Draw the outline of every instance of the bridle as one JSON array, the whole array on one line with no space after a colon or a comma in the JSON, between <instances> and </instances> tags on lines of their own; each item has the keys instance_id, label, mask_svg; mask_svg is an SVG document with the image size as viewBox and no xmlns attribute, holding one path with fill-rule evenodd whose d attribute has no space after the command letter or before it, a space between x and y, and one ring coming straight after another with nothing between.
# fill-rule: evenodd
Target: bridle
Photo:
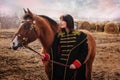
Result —
<instances>
[{"instance_id":1,"label":"bridle","mask_svg":"<svg viewBox=\"0 0 120 80\"><path fill-rule=\"evenodd\" d=\"M27 27L30 29L24 34L30 33L28 32L31 30L33 30L37 37L38 37L38 33L36 28L34 27L36 26L35 21L25 20L21 22L25 24L28 23L31 25ZM26 42L30 42L29 41L28 37L22 37L22 34L15 34L16 37L17 35L21 40L21 41L18 45L18 47L25 47L27 45L23 45L28 43ZM20 38L20 37L21 37L22 38Z\"/></svg>"}]
</instances>

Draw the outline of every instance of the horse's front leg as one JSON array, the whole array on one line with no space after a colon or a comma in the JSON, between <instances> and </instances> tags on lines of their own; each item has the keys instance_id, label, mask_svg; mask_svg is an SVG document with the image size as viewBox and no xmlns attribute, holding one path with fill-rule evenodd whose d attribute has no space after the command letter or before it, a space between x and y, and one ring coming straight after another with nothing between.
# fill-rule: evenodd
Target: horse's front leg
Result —
<instances>
[{"instance_id":1,"label":"horse's front leg","mask_svg":"<svg viewBox=\"0 0 120 80\"><path fill-rule=\"evenodd\" d=\"M47 75L49 80L51 80L51 74L52 70L51 63L47 62L45 65L45 71Z\"/></svg>"},{"instance_id":2,"label":"horse's front leg","mask_svg":"<svg viewBox=\"0 0 120 80\"><path fill-rule=\"evenodd\" d=\"M49 61L43 61L43 63L45 67L45 71L49 80L51 80L51 75L52 69L51 65ZM43 48L42 47L40 53L42 54L46 53L46 50Z\"/></svg>"},{"instance_id":3,"label":"horse's front leg","mask_svg":"<svg viewBox=\"0 0 120 80\"><path fill-rule=\"evenodd\" d=\"M92 72L92 67L95 56L95 51L92 51L91 55L90 56L90 57L86 63L86 73L87 71L86 76L86 80L92 80L91 74ZM89 52L89 54L90 54L90 53Z\"/></svg>"}]
</instances>

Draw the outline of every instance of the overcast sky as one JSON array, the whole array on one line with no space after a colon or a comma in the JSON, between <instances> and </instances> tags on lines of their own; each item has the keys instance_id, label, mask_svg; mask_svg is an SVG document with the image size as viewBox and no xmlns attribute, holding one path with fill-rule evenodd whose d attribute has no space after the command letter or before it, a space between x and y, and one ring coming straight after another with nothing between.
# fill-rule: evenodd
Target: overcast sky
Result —
<instances>
[{"instance_id":1,"label":"overcast sky","mask_svg":"<svg viewBox=\"0 0 120 80\"><path fill-rule=\"evenodd\" d=\"M56 17L57 19L60 15L65 14L70 14L74 16L75 18L79 17L88 18L116 18L120 17L120 0L0 0L0 13L6 15L11 15L15 13L18 15L21 14L23 14L23 8L29 8L32 12L36 14L39 14L44 15L42 14L52 17Z\"/></svg>"}]
</instances>

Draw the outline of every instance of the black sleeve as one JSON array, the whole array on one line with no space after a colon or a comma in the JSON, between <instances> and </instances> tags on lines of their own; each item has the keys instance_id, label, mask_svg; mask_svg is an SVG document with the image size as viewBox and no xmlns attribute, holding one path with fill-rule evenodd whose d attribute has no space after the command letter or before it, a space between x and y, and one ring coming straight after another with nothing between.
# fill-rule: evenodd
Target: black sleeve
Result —
<instances>
[{"instance_id":1,"label":"black sleeve","mask_svg":"<svg viewBox=\"0 0 120 80\"><path fill-rule=\"evenodd\" d=\"M79 36L77 38L77 44L80 44L77 48L75 52L75 56L77 60L79 60L81 64L83 64L85 60L88 53L88 49L87 36L85 33L81 32Z\"/></svg>"},{"instance_id":2,"label":"black sleeve","mask_svg":"<svg viewBox=\"0 0 120 80\"><path fill-rule=\"evenodd\" d=\"M79 49L77 54L76 55L76 59L80 61L82 65L85 60L88 53L88 47L87 40L86 40L79 46L78 50Z\"/></svg>"}]
</instances>

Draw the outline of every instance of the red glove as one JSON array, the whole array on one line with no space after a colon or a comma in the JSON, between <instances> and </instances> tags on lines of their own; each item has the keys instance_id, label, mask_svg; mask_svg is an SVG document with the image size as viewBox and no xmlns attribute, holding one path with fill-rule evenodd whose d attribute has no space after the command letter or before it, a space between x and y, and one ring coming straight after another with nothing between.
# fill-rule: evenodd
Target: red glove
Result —
<instances>
[{"instance_id":1,"label":"red glove","mask_svg":"<svg viewBox=\"0 0 120 80\"><path fill-rule=\"evenodd\" d=\"M75 60L70 66L70 69L76 69L80 68L81 64L79 60Z\"/></svg>"},{"instance_id":2,"label":"red glove","mask_svg":"<svg viewBox=\"0 0 120 80\"><path fill-rule=\"evenodd\" d=\"M46 54L41 54L41 57L42 61L47 61L51 58L50 57L48 53L44 53Z\"/></svg>"}]
</instances>

